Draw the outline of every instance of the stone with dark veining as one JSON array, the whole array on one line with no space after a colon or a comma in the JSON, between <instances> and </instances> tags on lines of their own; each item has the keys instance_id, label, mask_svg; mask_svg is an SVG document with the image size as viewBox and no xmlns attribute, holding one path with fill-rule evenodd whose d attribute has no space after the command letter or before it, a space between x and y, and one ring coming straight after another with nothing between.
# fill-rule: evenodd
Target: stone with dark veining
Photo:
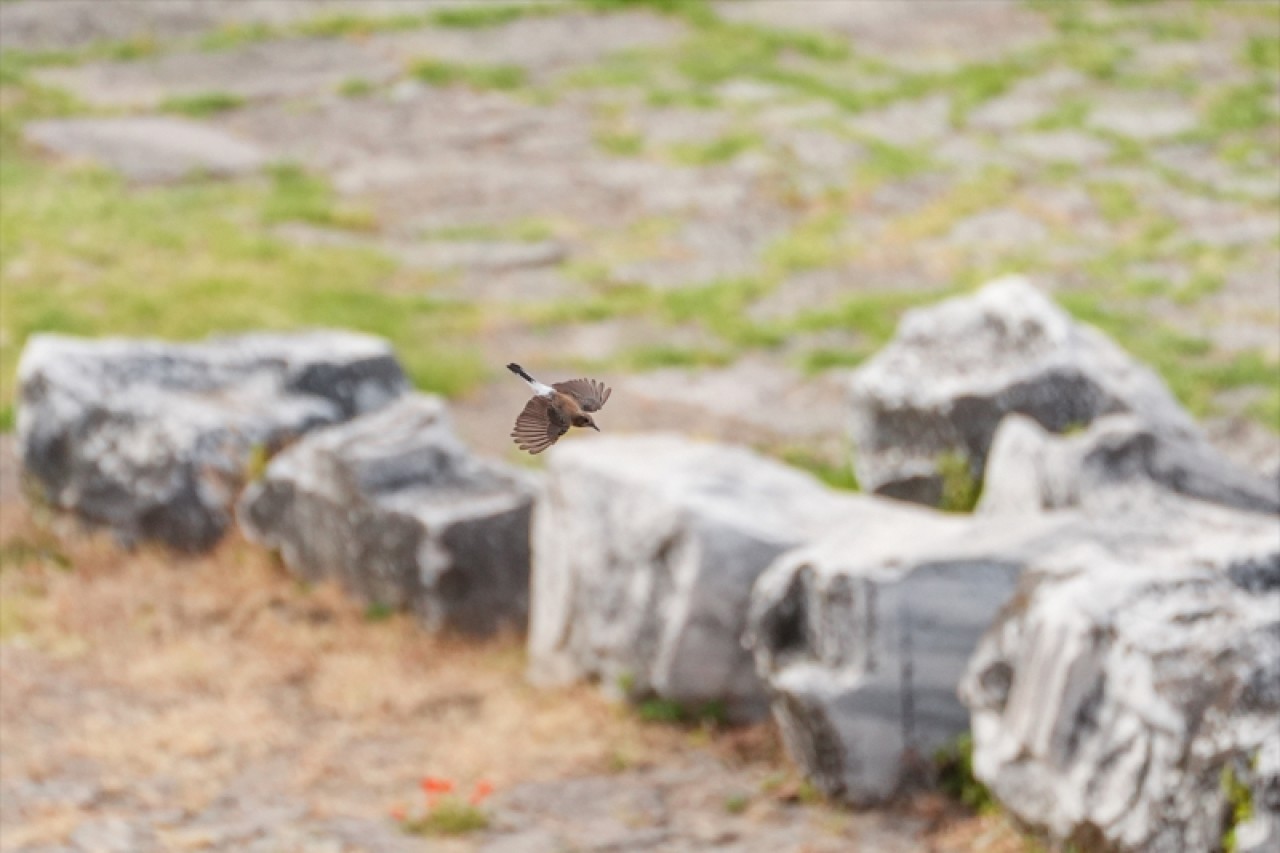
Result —
<instances>
[{"instance_id":1,"label":"stone with dark veining","mask_svg":"<svg viewBox=\"0 0 1280 853\"><path fill-rule=\"evenodd\" d=\"M1059 839L1099 848L1153 852L1218 849L1231 808L1222 778L1229 772L1252 792L1253 817L1237 830L1244 848L1273 850L1280 839L1280 727L1280 533L1273 517L1231 510L1171 495L1149 486L1128 494L1112 491L1087 512L1112 533L1108 541L1086 541L1039 555L1025 568L1019 591L979 644L962 683L961 697L972 712L975 774L1013 815Z\"/></svg>"},{"instance_id":2,"label":"stone with dark veining","mask_svg":"<svg viewBox=\"0 0 1280 853\"><path fill-rule=\"evenodd\" d=\"M1092 503L1106 490L1129 488L1135 483L1148 483L1180 495L1238 509L1270 513L1280 513L1280 481L1238 468L1204 439L1168 436L1151 429L1133 415L1111 415L1098 419L1084 433L1067 436L1053 436L1030 418L1012 414L1000 424L988 458L979 513L1034 512L1070 508Z\"/></svg>"},{"instance_id":3,"label":"stone with dark veining","mask_svg":"<svg viewBox=\"0 0 1280 853\"><path fill-rule=\"evenodd\" d=\"M550 455L545 490L535 510L530 649L531 676L544 684L596 677L608 688L640 699L652 695L694 707L718 702L730 717L748 720L766 710L764 690L741 640L752 583L781 552L814 538L839 519L854 515L870 518L880 503L868 509L866 498L833 492L808 475L742 449L661 435L587 438L557 447Z\"/></svg>"},{"instance_id":4,"label":"stone with dark veining","mask_svg":"<svg viewBox=\"0 0 1280 853\"><path fill-rule=\"evenodd\" d=\"M111 528L127 540L154 539L182 549L200 550L213 546L230 523L231 507L255 452L274 450L312 429L380 408L403 392L408 384L390 346L379 338L347 332L319 331L295 334L261 333L182 344L114 338L94 340L40 334L29 338L18 367L19 401L17 424L22 465L41 496L51 504Z\"/></svg>"},{"instance_id":5,"label":"stone with dark veining","mask_svg":"<svg viewBox=\"0 0 1280 853\"><path fill-rule=\"evenodd\" d=\"M1011 596L1022 568L1038 551L1070 535L1071 521L1054 518L1011 527L1003 522L973 520L885 501L879 518L850 516L819 542L784 554L758 581L753 592L747 642L753 651L758 670L771 691L773 712L791 757L826 795L859 805L881 803L928 778L930 755L968 729L968 715L955 694L969 657L990 621Z\"/></svg>"},{"instance_id":6,"label":"stone with dark veining","mask_svg":"<svg viewBox=\"0 0 1280 853\"><path fill-rule=\"evenodd\" d=\"M335 578L369 604L413 611L427 627L480 634L524 625L528 603L530 513L535 485L527 474L471 455L454 433L441 399L413 393L373 414L310 435L274 458L262 479L247 489L237 509L241 524L250 538L279 551L286 565L309 581Z\"/></svg>"},{"instance_id":7,"label":"stone with dark veining","mask_svg":"<svg viewBox=\"0 0 1280 853\"><path fill-rule=\"evenodd\" d=\"M870 491L933 505L941 499L940 459L954 453L967 461L974 476L980 478L995 429L1007 413L1023 413L1054 432L1080 427L1107 413L1131 412L1160 434L1194 438L1197 427L1153 371L1133 360L1097 329L1076 322L1022 278L1007 278L991 283L977 293L906 313L892 342L854 374L851 381L851 429L859 482Z\"/></svg>"}]
</instances>

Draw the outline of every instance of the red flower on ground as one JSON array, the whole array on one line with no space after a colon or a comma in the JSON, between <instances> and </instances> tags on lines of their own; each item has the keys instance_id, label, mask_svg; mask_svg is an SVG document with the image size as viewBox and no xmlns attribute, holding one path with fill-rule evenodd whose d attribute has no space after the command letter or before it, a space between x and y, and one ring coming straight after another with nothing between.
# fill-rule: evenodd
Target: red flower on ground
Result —
<instances>
[{"instance_id":1,"label":"red flower on ground","mask_svg":"<svg viewBox=\"0 0 1280 853\"><path fill-rule=\"evenodd\" d=\"M494 789L493 785L486 780L481 780L476 783L469 801L471 805L477 806L493 793Z\"/></svg>"},{"instance_id":2,"label":"red flower on ground","mask_svg":"<svg viewBox=\"0 0 1280 853\"><path fill-rule=\"evenodd\" d=\"M423 791L429 794L437 794L448 793L452 791L454 787L452 780L428 776L421 779L420 786Z\"/></svg>"}]
</instances>

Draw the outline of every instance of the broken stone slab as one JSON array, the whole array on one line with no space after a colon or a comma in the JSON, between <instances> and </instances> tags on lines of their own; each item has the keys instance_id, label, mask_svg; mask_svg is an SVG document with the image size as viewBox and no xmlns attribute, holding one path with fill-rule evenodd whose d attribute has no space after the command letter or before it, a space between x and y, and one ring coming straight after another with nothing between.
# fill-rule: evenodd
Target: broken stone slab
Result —
<instances>
[{"instance_id":1,"label":"broken stone slab","mask_svg":"<svg viewBox=\"0 0 1280 853\"><path fill-rule=\"evenodd\" d=\"M1239 828L1240 838L1255 850L1274 849L1280 841L1280 762L1274 761L1280 736L1280 540L1274 519L1150 491L1140 506L1146 521L1137 534L1132 526L1106 543L1086 542L1038 557L1024 572L1019 591L979 644L961 686L961 697L972 712L975 774L1017 818L1082 848L1155 851L1218 850L1231 812L1223 774L1250 790L1256 817Z\"/></svg>"},{"instance_id":2,"label":"broken stone slab","mask_svg":"<svg viewBox=\"0 0 1280 853\"><path fill-rule=\"evenodd\" d=\"M222 93L246 100L277 99L334 93L345 80L356 78L379 86L401 75L403 63L368 43L341 39L292 38L247 45L228 51L177 52L139 60L91 63L65 68L48 68L37 72L37 79L43 84L68 90L85 102L104 108L157 108L167 100L196 97L208 93Z\"/></svg>"},{"instance_id":3,"label":"broken stone slab","mask_svg":"<svg viewBox=\"0 0 1280 853\"><path fill-rule=\"evenodd\" d=\"M909 786L928 780L933 754L969 729L969 715L955 693L971 654L992 619L1012 595L1022 568L1040 551L1069 536L1075 519L1064 516L1011 526L1001 521L972 519L906 506L895 516L870 525L863 519L843 520L827 538L784 554L759 578L752 595L747 642L772 696L772 709L789 753L809 779L828 796L861 806L885 802Z\"/></svg>"},{"instance_id":4,"label":"broken stone slab","mask_svg":"<svg viewBox=\"0 0 1280 853\"><path fill-rule=\"evenodd\" d=\"M372 336L336 331L257 333L182 344L117 338L93 340L46 334L29 337L18 366L19 398L17 425L22 465L42 497L51 504L112 528L126 541L149 538L185 550L205 550L217 542L230 522L231 507L255 452L274 450L309 430L379 408L403 392L408 384L389 344Z\"/></svg>"},{"instance_id":5,"label":"broken stone slab","mask_svg":"<svg viewBox=\"0 0 1280 853\"><path fill-rule=\"evenodd\" d=\"M225 27L260 25L284 27L318 17L343 14L374 18L420 14L473 0L311 0L303 4L292 0L237 0L231 4L212 0L114 0L108 4L97 0L60 0L56 5L37 0L16 0L0 4L0 47L28 50L64 50L143 37L166 45Z\"/></svg>"},{"instance_id":6,"label":"broken stone slab","mask_svg":"<svg viewBox=\"0 0 1280 853\"><path fill-rule=\"evenodd\" d=\"M1159 434L1192 438L1197 428L1155 373L1131 358L1096 328L1078 323L1021 277L1007 277L990 283L976 293L906 313L892 342L852 375L850 387L851 427L857 476L864 490L935 506L942 498L941 460L954 455L964 458L975 478L981 476L992 437L1005 414L1020 412L1056 433L1082 426L1107 413L1132 412Z\"/></svg>"},{"instance_id":7,"label":"broken stone slab","mask_svg":"<svg viewBox=\"0 0 1280 853\"><path fill-rule=\"evenodd\" d=\"M590 678L635 700L654 696L694 708L716 702L731 719L746 720L766 713L766 693L741 642L752 583L780 553L814 538L839 521L859 517L872 526L906 511L888 503L831 491L809 475L740 448L692 441L669 435L594 438L567 443L549 455L546 486L534 513L534 558L529 646L531 679L540 683L560 683Z\"/></svg>"},{"instance_id":8,"label":"broken stone slab","mask_svg":"<svg viewBox=\"0 0 1280 853\"><path fill-rule=\"evenodd\" d=\"M427 27L374 39L374 43L386 46L387 52L405 62L427 57L458 63L475 63L479 56L490 62L521 67L536 82L545 82L573 68L591 65L613 54L659 47L677 42L688 33L688 28L676 19L640 9L603 14L559 8L557 14L527 16L499 26L480 28L451 28Z\"/></svg>"},{"instance_id":9,"label":"broken stone slab","mask_svg":"<svg viewBox=\"0 0 1280 853\"><path fill-rule=\"evenodd\" d=\"M413 611L427 627L481 635L507 627L524 628L528 608L530 515L535 485L529 474L474 456L455 435L444 402L436 397L411 393L376 412L309 435L272 459L262 479L247 488L236 509L239 521L249 538L279 552L288 568L309 581L335 579L369 604Z\"/></svg>"},{"instance_id":10,"label":"broken stone slab","mask_svg":"<svg viewBox=\"0 0 1280 853\"><path fill-rule=\"evenodd\" d=\"M1009 150L1036 164L1051 164L1066 163L1080 166L1098 164L1112 154L1112 144L1080 131L1072 130L1048 130L1044 131L1025 131L1009 137L1007 144Z\"/></svg>"},{"instance_id":11,"label":"broken stone slab","mask_svg":"<svg viewBox=\"0 0 1280 853\"><path fill-rule=\"evenodd\" d=\"M807 28L821 31L833 38L846 38L856 45L860 55L870 56L894 66L906 66L912 71L946 72L1011 51L1028 48L1051 37L1052 32L1046 21L1029 10L1011 4L986 2L959 5L943 2L913 3L834 3L827 0L756 0L746 3L716 0L715 12L728 20L791 28L801 23Z\"/></svg>"},{"instance_id":12,"label":"broken stone slab","mask_svg":"<svg viewBox=\"0 0 1280 853\"><path fill-rule=\"evenodd\" d=\"M316 100L307 110L288 111L271 102L254 102L218 117L218 122L258 144L276 160L295 163L329 176L338 193L359 197L396 234L407 235L454 227L461 223L498 226L529 218L588 220L599 227L618 227L646 216L687 214L719 219L745 207L763 180L724 164L698 169L641 159L615 157L600 149L593 138L594 119L591 105L573 97L550 105L533 105L501 92L476 92L464 87L435 87L422 84L391 98L329 98Z\"/></svg>"},{"instance_id":13,"label":"broken stone slab","mask_svg":"<svg viewBox=\"0 0 1280 853\"><path fill-rule=\"evenodd\" d=\"M23 129L28 141L62 157L89 160L119 173L128 180L139 183L157 183L177 181L196 175L227 177L253 172L263 167L267 159L260 149L228 132L186 119L155 116L55 119L30 122Z\"/></svg>"},{"instance_id":14,"label":"broken stone slab","mask_svg":"<svg viewBox=\"0 0 1280 853\"><path fill-rule=\"evenodd\" d=\"M1128 487L1136 482L1150 483L1180 495L1243 510L1272 513L1280 512L1280 481L1241 470L1205 441L1161 435L1130 414L1100 417L1082 434L1055 437L1030 418L1013 414L1004 419L996 433L987 462L983 493L977 509L982 514L1055 510L1090 503L1101 490Z\"/></svg>"},{"instance_id":15,"label":"broken stone slab","mask_svg":"<svg viewBox=\"0 0 1280 853\"><path fill-rule=\"evenodd\" d=\"M324 246L353 247L382 252L392 256L409 268L448 272L460 271L490 277L506 273L540 269L559 265L568 255L568 247L559 240L526 241L508 240L437 240L425 241L400 238L380 238L298 222L287 222L273 229L273 233L302 246Z\"/></svg>"}]
</instances>

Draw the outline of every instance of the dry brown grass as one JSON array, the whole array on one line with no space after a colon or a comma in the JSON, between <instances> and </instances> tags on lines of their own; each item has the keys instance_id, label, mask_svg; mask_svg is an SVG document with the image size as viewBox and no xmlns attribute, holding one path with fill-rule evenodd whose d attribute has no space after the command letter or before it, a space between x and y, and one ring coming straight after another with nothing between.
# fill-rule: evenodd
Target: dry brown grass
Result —
<instances>
[{"instance_id":1,"label":"dry brown grass","mask_svg":"<svg viewBox=\"0 0 1280 853\"><path fill-rule=\"evenodd\" d=\"M614 766L620 754L656 761L689 745L687 732L642 724L588 688L543 692L525 685L523 647L516 636L478 642L426 635L406 616L370 623L358 606L329 584L308 588L291 579L269 556L235 536L209 556L183 559L152 547L125 552L102 534L56 537L22 508L9 505L0 526L7 559L0 586L4 606L5 694L1 724L7 749L6 773L24 771L49 746L30 736L24 698L39 687L43 667L28 668L25 661L54 661L90 688L86 695L121 693L139 714L120 718L96 715L89 706L63 734L68 749L123 770L149 773L177 760L201 768L197 776L216 781L228 767L283 749L293 755L294 777L304 787L336 792L354 782L367 791L404 792L424 773L466 779L483 776L500 784ZM55 547L74 569L64 570L45 551ZM340 761L354 749L376 761Z\"/></svg>"},{"instance_id":2,"label":"dry brown grass","mask_svg":"<svg viewBox=\"0 0 1280 853\"><path fill-rule=\"evenodd\" d=\"M76 531L63 519L41 517L19 502L0 507L0 683L0 738L6 751L0 774L7 783L65 775L67 767L86 767L106 797L118 793L147 808L177 808L194 815L229 790L260 790L305 801L314 817L343 814L383 817L395 806L419 801L418 782L425 774L453 779L465 791L478 779L490 780L499 791L520 782L628 770L687 758L691 749L708 749L754 787L766 776L778 780L774 794L752 800L752 815L787 807L800 780L788 766L771 725L717 732L645 723L589 686L540 691L525 684L523 642L513 635L484 642L428 635L404 615L373 622L335 586L302 586L268 555L234 535L211 555L183 559L157 548L122 550L105 534ZM937 820L922 848L1012 850L1008 826L994 828L1001 843L988 843L989 818L969 820L951 809ZM76 826L77 809L54 803L6 827L6 837L57 842ZM819 806L834 826L847 818L842 811ZM174 846L200 846L201 838L169 838Z\"/></svg>"}]
</instances>

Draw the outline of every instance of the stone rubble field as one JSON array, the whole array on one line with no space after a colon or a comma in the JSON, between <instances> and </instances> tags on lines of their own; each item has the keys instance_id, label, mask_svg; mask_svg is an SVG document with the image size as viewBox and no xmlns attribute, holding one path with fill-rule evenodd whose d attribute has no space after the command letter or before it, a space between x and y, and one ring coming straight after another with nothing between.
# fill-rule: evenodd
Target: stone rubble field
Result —
<instances>
[{"instance_id":1,"label":"stone rubble field","mask_svg":"<svg viewBox=\"0 0 1280 853\"><path fill-rule=\"evenodd\" d=\"M1 439L0 850L1024 850L1045 842L1083 849L1268 851L1280 843L1280 11L1273 4L575 0L562 2L5 0L0 3L2 410L17 434ZM573 436L531 461L506 437L525 393L500 366L514 359L547 380L591 374L614 387L599 435ZM420 838L387 812L418 808L420 778L494 783L473 832ZM940 758L971 738L974 791L999 805L975 815L938 796Z\"/></svg>"}]
</instances>

